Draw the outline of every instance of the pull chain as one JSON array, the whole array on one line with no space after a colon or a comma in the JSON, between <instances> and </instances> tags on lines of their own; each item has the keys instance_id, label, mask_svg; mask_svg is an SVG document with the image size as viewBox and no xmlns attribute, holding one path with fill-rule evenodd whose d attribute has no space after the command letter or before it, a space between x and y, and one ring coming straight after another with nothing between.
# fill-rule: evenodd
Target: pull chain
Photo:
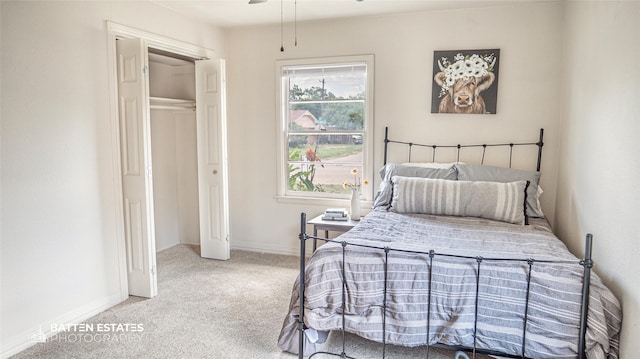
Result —
<instances>
[{"instance_id":1,"label":"pull chain","mask_svg":"<svg viewBox=\"0 0 640 359\"><path fill-rule=\"evenodd\" d=\"M281 46L280 51L283 52L284 52L284 47L283 42L284 44L283 27L283 0L281 0Z\"/></svg>"}]
</instances>

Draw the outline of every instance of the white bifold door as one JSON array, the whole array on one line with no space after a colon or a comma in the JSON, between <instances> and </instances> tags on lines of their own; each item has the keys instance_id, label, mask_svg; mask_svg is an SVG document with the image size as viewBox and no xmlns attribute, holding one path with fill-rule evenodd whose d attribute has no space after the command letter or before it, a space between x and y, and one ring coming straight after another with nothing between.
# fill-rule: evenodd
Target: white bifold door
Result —
<instances>
[{"instance_id":1,"label":"white bifold door","mask_svg":"<svg viewBox=\"0 0 640 359\"><path fill-rule=\"evenodd\" d=\"M118 39L117 44L117 67L122 183L129 294L150 298L157 294L157 280L153 201L153 173L151 163L151 135L147 45L144 39ZM201 257L224 260L229 259L230 251L228 232L228 217L225 92L225 77L224 60L195 60L196 108L200 241Z\"/></svg>"}]
</instances>

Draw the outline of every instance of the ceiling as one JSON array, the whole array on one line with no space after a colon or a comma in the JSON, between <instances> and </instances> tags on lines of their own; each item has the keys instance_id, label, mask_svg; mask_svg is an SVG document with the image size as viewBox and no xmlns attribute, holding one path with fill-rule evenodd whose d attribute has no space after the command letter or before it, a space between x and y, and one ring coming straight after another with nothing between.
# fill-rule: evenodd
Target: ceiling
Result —
<instances>
[{"instance_id":1,"label":"ceiling","mask_svg":"<svg viewBox=\"0 0 640 359\"><path fill-rule=\"evenodd\" d=\"M383 15L383 14L402 13L421 11L429 11L509 5L534 2L536 0L360 0L297 0L297 22L336 18ZM289 22L294 21L295 0L272 0L262 3L248 5L249 0L148 0L154 3L178 13L203 20L221 27L235 27L272 24L280 23L281 13L281 1L284 21Z\"/></svg>"}]
</instances>

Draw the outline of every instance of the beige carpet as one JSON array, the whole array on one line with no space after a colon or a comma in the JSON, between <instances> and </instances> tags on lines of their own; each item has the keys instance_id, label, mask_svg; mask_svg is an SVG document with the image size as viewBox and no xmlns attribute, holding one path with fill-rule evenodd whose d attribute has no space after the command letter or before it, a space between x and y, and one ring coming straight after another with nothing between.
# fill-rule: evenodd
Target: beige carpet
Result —
<instances>
[{"instance_id":1,"label":"beige carpet","mask_svg":"<svg viewBox=\"0 0 640 359\"><path fill-rule=\"evenodd\" d=\"M276 343L283 320L286 315L293 283L297 275L298 258L294 257L239 251L233 251L229 261L206 260L199 257L199 246L179 245L157 253L159 295L152 299L132 297L120 304L92 318L75 331L61 333L20 353L12 358L271 358L293 359L298 357L281 351ZM381 358L382 346L350 335L347 355L361 359ZM425 348L410 349L388 346L386 358L425 358ZM341 350L340 335L332 335L323 349ZM436 359L453 358L455 353L431 348L430 357ZM130 324L129 328L116 332L105 332L108 326ZM330 358L324 354L313 358Z\"/></svg>"}]
</instances>

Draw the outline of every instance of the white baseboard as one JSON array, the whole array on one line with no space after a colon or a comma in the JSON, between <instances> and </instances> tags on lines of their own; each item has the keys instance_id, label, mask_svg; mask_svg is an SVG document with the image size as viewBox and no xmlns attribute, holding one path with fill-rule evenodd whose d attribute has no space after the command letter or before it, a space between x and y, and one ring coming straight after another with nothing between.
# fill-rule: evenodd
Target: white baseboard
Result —
<instances>
[{"instance_id":1,"label":"white baseboard","mask_svg":"<svg viewBox=\"0 0 640 359\"><path fill-rule=\"evenodd\" d=\"M236 250L242 250L254 252L261 252L275 254L288 255L299 256L299 249L297 246L293 247L289 246L268 244L267 245L260 243L245 241L239 241L235 239L231 241L231 249ZM309 248L308 252L311 250Z\"/></svg>"},{"instance_id":2,"label":"white baseboard","mask_svg":"<svg viewBox=\"0 0 640 359\"><path fill-rule=\"evenodd\" d=\"M52 325L63 325L78 324L83 322L101 312L125 300L119 294L109 297L98 300L46 322L42 323L38 326L13 336L3 343L0 354L0 358L4 359L16 354L42 341L51 337L54 333L51 332Z\"/></svg>"}]
</instances>

